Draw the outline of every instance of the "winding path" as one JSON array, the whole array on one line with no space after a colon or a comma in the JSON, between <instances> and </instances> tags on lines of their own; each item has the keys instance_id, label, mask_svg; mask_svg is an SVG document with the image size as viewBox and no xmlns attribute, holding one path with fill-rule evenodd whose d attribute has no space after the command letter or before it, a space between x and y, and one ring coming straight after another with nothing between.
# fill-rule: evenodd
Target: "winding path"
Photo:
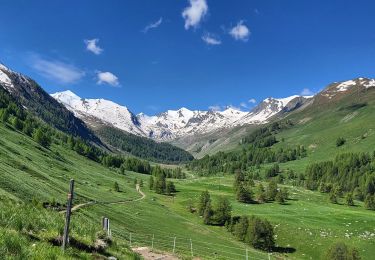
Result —
<instances>
[{"instance_id":1,"label":"winding path","mask_svg":"<svg viewBox=\"0 0 375 260\"><path fill-rule=\"evenodd\" d=\"M72 213L76 211L81 208L97 204L109 205L118 204L122 204L130 202L135 202L140 201L146 198L146 194L145 193L141 191L141 188L139 184L136 184L136 190L141 196L140 198L134 199L123 200L115 202L103 202L91 201L84 203L78 204L72 207L71 211ZM63 210L59 212L65 215L66 211L67 210Z\"/></svg>"}]
</instances>

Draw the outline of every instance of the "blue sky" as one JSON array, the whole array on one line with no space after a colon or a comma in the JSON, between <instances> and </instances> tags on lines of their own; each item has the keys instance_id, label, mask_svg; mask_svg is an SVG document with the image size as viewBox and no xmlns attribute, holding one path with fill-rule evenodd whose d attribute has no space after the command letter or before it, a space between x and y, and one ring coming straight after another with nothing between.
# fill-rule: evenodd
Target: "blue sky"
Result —
<instances>
[{"instance_id":1,"label":"blue sky","mask_svg":"<svg viewBox=\"0 0 375 260\"><path fill-rule=\"evenodd\" d=\"M81 97L92 98L106 98L127 106L136 113L156 114L165 110L183 107L194 109L222 108L229 105L248 110L253 106L254 100L258 102L270 96L281 97L318 91L329 83L361 76L375 77L375 1L319 0L311 1L303 0L133 0L81 1L2 0L0 20L0 60L8 66L33 78L50 93L70 89Z\"/></svg>"}]
</instances>

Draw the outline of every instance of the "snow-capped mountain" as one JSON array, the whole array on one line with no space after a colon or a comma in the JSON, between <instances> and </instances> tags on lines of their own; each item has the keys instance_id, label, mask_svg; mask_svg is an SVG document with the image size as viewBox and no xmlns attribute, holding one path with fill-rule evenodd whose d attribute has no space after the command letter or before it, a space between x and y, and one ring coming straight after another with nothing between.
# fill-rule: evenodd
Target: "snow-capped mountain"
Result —
<instances>
[{"instance_id":1,"label":"snow-capped mountain","mask_svg":"<svg viewBox=\"0 0 375 260\"><path fill-rule=\"evenodd\" d=\"M138 121L138 119L127 107L119 105L111 101L103 99L85 99L81 98L72 92L68 90L68 91L61 92L50 95L61 103L78 117L85 121L86 116L94 117L102 121L110 124L118 128L128 132L143 136L148 135L143 132Z\"/></svg>"},{"instance_id":2,"label":"snow-capped mountain","mask_svg":"<svg viewBox=\"0 0 375 260\"><path fill-rule=\"evenodd\" d=\"M250 112L241 111L232 107L229 107L223 111L208 111L190 110L186 108L182 108L178 110L169 110L156 116L149 116L142 113L137 115L133 113L126 107L104 99L85 99L81 98L70 91L66 91L52 94L51 96L64 105L76 115L85 121L89 117L94 117L101 121L128 132L162 141L173 140L182 137L211 132L223 128L231 128L235 126L247 124L262 124L267 122L270 118L288 107L294 101L303 102L307 98L298 96L293 96L281 99L268 98L262 102Z\"/></svg>"},{"instance_id":3,"label":"snow-capped mountain","mask_svg":"<svg viewBox=\"0 0 375 260\"><path fill-rule=\"evenodd\" d=\"M324 90L320 93L319 92L319 97L321 97L325 98L329 100L340 98L341 96L345 94L353 91L366 90L370 88L375 87L375 79L365 78L361 77L356 79L344 81L342 82L335 82L330 85Z\"/></svg>"}]
</instances>

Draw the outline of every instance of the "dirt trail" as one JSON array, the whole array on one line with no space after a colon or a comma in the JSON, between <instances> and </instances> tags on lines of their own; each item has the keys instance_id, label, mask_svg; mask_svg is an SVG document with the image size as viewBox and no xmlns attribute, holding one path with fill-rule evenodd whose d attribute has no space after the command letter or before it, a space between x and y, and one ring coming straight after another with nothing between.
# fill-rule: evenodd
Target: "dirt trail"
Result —
<instances>
[{"instance_id":1,"label":"dirt trail","mask_svg":"<svg viewBox=\"0 0 375 260\"><path fill-rule=\"evenodd\" d=\"M145 260L180 260L176 256L166 253L155 252L149 248L147 247L139 247L135 248L132 248L133 251L136 252L142 256Z\"/></svg>"},{"instance_id":2,"label":"dirt trail","mask_svg":"<svg viewBox=\"0 0 375 260\"><path fill-rule=\"evenodd\" d=\"M109 205L118 204L122 204L132 202L136 202L145 199L146 197L145 193L141 191L140 185L138 184L136 184L136 190L141 196L140 198L134 199L123 200L115 202L103 202L91 201L84 203L78 204L72 207L71 212L77 211L78 209L92 205L99 204ZM62 213L66 214L66 210L63 210L59 212Z\"/></svg>"}]
</instances>

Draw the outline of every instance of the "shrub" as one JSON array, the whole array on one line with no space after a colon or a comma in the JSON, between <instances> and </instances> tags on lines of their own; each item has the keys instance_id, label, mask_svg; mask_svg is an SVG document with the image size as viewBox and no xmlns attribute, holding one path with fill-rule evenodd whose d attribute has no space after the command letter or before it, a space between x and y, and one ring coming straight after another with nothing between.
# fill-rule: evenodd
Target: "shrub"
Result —
<instances>
[{"instance_id":1,"label":"shrub","mask_svg":"<svg viewBox=\"0 0 375 260\"><path fill-rule=\"evenodd\" d=\"M337 138L336 142L336 146L339 147L345 144L346 143L346 139L342 138L344 137L341 137Z\"/></svg>"},{"instance_id":2,"label":"shrub","mask_svg":"<svg viewBox=\"0 0 375 260\"><path fill-rule=\"evenodd\" d=\"M375 210L375 195L370 195L369 193L366 197L365 202L364 200L365 206L365 208L371 210Z\"/></svg>"},{"instance_id":3,"label":"shrub","mask_svg":"<svg viewBox=\"0 0 375 260\"><path fill-rule=\"evenodd\" d=\"M345 244L341 242L334 244L328 249L326 256L326 260L359 260L362 258L360 258L358 250L354 248L350 248Z\"/></svg>"}]
</instances>

